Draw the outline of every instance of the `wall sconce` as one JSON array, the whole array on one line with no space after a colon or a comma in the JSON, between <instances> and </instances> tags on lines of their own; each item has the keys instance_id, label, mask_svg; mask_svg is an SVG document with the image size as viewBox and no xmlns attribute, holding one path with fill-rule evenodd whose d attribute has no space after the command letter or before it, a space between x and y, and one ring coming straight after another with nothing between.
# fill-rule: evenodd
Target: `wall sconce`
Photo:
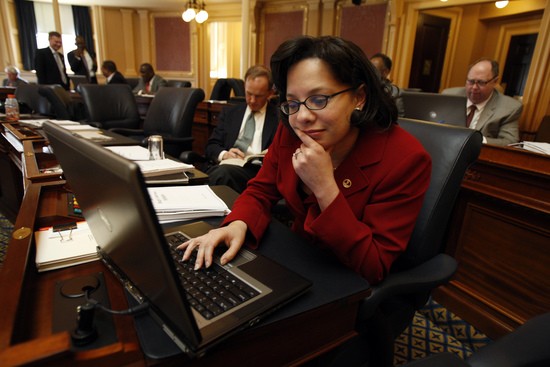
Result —
<instances>
[{"instance_id":1,"label":"wall sconce","mask_svg":"<svg viewBox=\"0 0 550 367\"><path fill-rule=\"evenodd\" d=\"M507 6L509 2L509 1L505 0L507 1L497 1L495 2L495 6L500 9L501 9Z\"/></svg>"},{"instance_id":2,"label":"wall sconce","mask_svg":"<svg viewBox=\"0 0 550 367\"><path fill-rule=\"evenodd\" d=\"M205 4L202 0L199 5L196 0L189 0L187 4L187 8L182 14L182 19L186 22L191 22L194 18L197 23L201 23L205 22L208 18L208 14L205 8Z\"/></svg>"}]
</instances>

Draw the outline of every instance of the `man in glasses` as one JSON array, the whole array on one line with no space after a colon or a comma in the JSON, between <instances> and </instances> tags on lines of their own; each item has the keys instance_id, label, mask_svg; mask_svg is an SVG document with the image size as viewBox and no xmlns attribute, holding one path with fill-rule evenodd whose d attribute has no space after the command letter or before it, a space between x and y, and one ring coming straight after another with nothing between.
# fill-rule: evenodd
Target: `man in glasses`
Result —
<instances>
[{"instance_id":1,"label":"man in glasses","mask_svg":"<svg viewBox=\"0 0 550 367\"><path fill-rule=\"evenodd\" d=\"M228 185L238 192L243 192L249 180L255 177L261 166L260 160L252 160L241 166L244 162L242 159L265 152L273 140L278 124L278 116L277 105L268 102L273 95L273 82L271 73L265 66L257 65L248 69L245 75L245 94L246 104L242 103L226 107L221 111L217 125L207 143L205 153L208 160L216 164L207 170L210 185Z\"/></svg>"},{"instance_id":2,"label":"man in glasses","mask_svg":"<svg viewBox=\"0 0 550 367\"><path fill-rule=\"evenodd\" d=\"M466 113L467 117L466 125L470 128L480 130L484 137L484 143L505 146L519 141L518 122L522 112L522 104L515 99L503 94L496 89L499 76L499 66L496 61L486 58L482 58L473 63L468 70L465 87L450 88L442 91L443 94L461 95L467 97Z\"/></svg>"}]
</instances>

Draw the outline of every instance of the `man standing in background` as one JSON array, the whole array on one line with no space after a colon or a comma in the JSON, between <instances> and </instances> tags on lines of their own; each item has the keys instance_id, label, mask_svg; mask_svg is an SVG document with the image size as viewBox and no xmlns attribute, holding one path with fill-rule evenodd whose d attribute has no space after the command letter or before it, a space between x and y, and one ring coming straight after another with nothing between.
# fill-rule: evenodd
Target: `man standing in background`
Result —
<instances>
[{"instance_id":1,"label":"man standing in background","mask_svg":"<svg viewBox=\"0 0 550 367\"><path fill-rule=\"evenodd\" d=\"M92 53L87 49L85 40L83 36L76 36L75 41L76 49L68 53L68 60L72 71L77 75L81 75L86 76L88 82L93 84L97 84L96 72L97 70L97 63L95 58L95 54Z\"/></svg>"},{"instance_id":2,"label":"man standing in background","mask_svg":"<svg viewBox=\"0 0 550 367\"><path fill-rule=\"evenodd\" d=\"M61 34L55 31L49 32L49 46L45 48L36 50L34 62L38 84L58 84L69 90L69 79L67 75L62 52L59 52L62 46Z\"/></svg>"}]
</instances>

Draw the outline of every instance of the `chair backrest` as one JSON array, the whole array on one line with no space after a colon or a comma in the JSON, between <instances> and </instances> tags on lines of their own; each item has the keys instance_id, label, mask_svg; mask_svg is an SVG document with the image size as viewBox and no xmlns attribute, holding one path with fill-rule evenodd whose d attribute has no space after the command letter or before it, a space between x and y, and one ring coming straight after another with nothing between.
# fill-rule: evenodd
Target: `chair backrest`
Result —
<instances>
[{"instance_id":1,"label":"chair backrest","mask_svg":"<svg viewBox=\"0 0 550 367\"><path fill-rule=\"evenodd\" d=\"M167 80L167 82L166 86L169 87L190 88L192 85L190 81L180 80Z\"/></svg>"},{"instance_id":2,"label":"chair backrest","mask_svg":"<svg viewBox=\"0 0 550 367\"><path fill-rule=\"evenodd\" d=\"M39 114L45 116L54 116L50 102L44 97L39 94L39 90L40 86L36 84L26 84L16 87L15 95L19 103L24 105L29 109L28 113ZM27 111L22 110L21 113L25 113Z\"/></svg>"},{"instance_id":3,"label":"chair backrest","mask_svg":"<svg viewBox=\"0 0 550 367\"><path fill-rule=\"evenodd\" d=\"M441 251L443 238L465 173L470 164L476 160L480 152L482 144L482 136L479 131L465 128L407 119L398 119L400 126L417 138L432 158L432 172L430 184L425 196L422 208L417 219L414 230L405 253L401 255L395 263L391 271L411 268L431 258Z\"/></svg>"},{"instance_id":4,"label":"chair backrest","mask_svg":"<svg viewBox=\"0 0 550 367\"><path fill-rule=\"evenodd\" d=\"M187 88L163 87L158 90L148 109L143 127L146 135L159 134L164 136L179 137L190 137L191 133L195 110L198 103L204 100L205 94L203 90L199 88ZM176 157L179 156L179 152L175 153L165 144L165 152Z\"/></svg>"},{"instance_id":5,"label":"chair backrest","mask_svg":"<svg viewBox=\"0 0 550 367\"><path fill-rule=\"evenodd\" d=\"M39 90L39 94L47 99L50 103L54 114L57 119L70 120L74 119L74 114L72 109L73 103L69 94L61 85L40 85Z\"/></svg>"},{"instance_id":6,"label":"chair backrest","mask_svg":"<svg viewBox=\"0 0 550 367\"><path fill-rule=\"evenodd\" d=\"M140 124L140 118L136 101L130 86L126 84L111 84L107 85L85 84L81 84L79 87L87 112L89 122L100 123L102 128L107 129L118 127L127 128L138 128Z\"/></svg>"},{"instance_id":7,"label":"chair backrest","mask_svg":"<svg viewBox=\"0 0 550 367\"><path fill-rule=\"evenodd\" d=\"M133 89L138 85L140 78L138 77L132 78L128 78L127 76L126 80L128 84L129 86L130 84L131 89Z\"/></svg>"},{"instance_id":8,"label":"chair backrest","mask_svg":"<svg viewBox=\"0 0 550 367\"><path fill-rule=\"evenodd\" d=\"M230 78L226 79L222 78L218 79L214 85L210 98L212 100L229 100L231 95L231 90L235 96L245 97L245 91L244 82L242 79Z\"/></svg>"}]
</instances>

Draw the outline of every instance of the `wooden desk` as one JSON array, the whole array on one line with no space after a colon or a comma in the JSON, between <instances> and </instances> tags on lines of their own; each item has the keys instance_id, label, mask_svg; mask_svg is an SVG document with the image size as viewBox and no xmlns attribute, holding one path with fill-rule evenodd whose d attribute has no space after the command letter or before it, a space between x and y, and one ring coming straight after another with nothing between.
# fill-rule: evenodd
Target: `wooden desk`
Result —
<instances>
[{"instance_id":1,"label":"wooden desk","mask_svg":"<svg viewBox=\"0 0 550 367\"><path fill-rule=\"evenodd\" d=\"M100 348L84 351L71 348L69 332L52 333L53 298L56 282L103 271L111 308L120 310L128 307L121 286L100 261L43 273L37 273L34 263L33 229L65 220L67 215L57 203L59 197L63 195L63 186L58 183L33 183L28 188L15 225L14 237L10 242L6 259L0 273L0 291L3 295L2 316L0 320L0 365L10 365L37 362L41 365L119 366L124 365L165 365L210 366L217 365L266 366L297 365L332 349L356 335L354 328L358 304L368 293L368 283L339 263L335 259L309 245L299 243L289 229L274 221L265 236L261 252L278 260L288 258L285 265L304 274L318 273L321 277L331 276L331 282L314 282L314 286L308 293L277 311L255 327L238 333L225 341L201 359L189 361L183 354L162 361L146 359L141 350L132 317L114 317L116 341Z\"/></svg>"},{"instance_id":2,"label":"wooden desk","mask_svg":"<svg viewBox=\"0 0 550 367\"><path fill-rule=\"evenodd\" d=\"M5 100L9 94L15 94L16 88L14 87L7 87L4 86L0 87L0 102L3 104Z\"/></svg>"},{"instance_id":3,"label":"wooden desk","mask_svg":"<svg viewBox=\"0 0 550 367\"><path fill-rule=\"evenodd\" d=\"M550 157L514 148L498 147L486 145L482 149L478 161L467 171L454 213L446 251L459 261L458 272L448 285L439 288L435 293L435 298L455 313L475 326L492 338L497 338L513 330L530 318L550 310L550 228Z\"/></svg>"}]
</instances>

